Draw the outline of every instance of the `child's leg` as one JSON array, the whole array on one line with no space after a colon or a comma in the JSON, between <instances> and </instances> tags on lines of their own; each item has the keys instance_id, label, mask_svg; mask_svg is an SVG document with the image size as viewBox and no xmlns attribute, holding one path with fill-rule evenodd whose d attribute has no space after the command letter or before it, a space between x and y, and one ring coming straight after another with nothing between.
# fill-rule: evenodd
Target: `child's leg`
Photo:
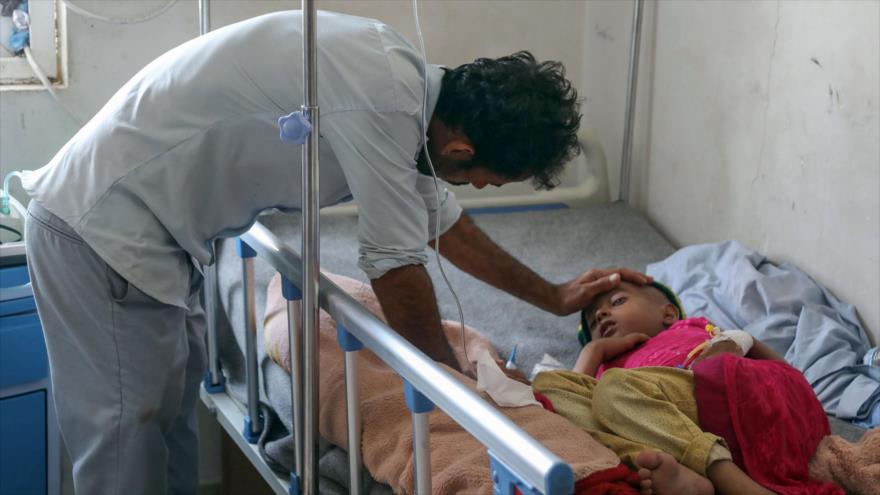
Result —
<instances>
[{"instance_id":1,"label":"child's leg","mask_svg":"<svg viewBox=\"0 0 880 495\"><path fill-rule=\"evenodd\" d=\"M641 452L651 448L651 446L629 440L614 434L596 421L593 412L593 393L597 382L594 378L575 372L560 370L540 373L534 379L532 385L534 390L544 395L551 401L557 414L561 415L590 434L598 441L609 448L625 462L634 466L635 457Z\"/></svg>"},{"instance_id":2,"label":"child's leg","mask_svg":"<svg viewBox=\"0 0 880 495\"><path fill-rule=\"evenodd\" d=\"M724 495L771 495L775 492L768 490L753 480L735 464L729 460L721 460L710 465L707 470L708 477L712 482L716 489L717 493Z\"/></svg>"},{"instance_id":3,"label":"child's leg","mask_svg":"<svg viewBox=\"0 0 880 495\"><path fill-rule=\"evenodd\" d=\"M707 477L721 495L764 495L772 493L754 481L732 462L730 454L721 438L700 429L693 391L693 374L689 371L666 367L647 367L635 369L610 369L594 387L593 403L595 420L610 431L633 442L643 443L670 454L671 459L659 452L642 452L635 459L637 464L649 472L639 472L643 479L651 479L655 488L653 494L680 493L682 484L698 486L687 471ZM682 463L675 467L675 461Z\"/></svg>"},{"instance_id":4,"label":"child's leg","mask_svg":"<svg viewBox=\"0 0 880 495\"><path fill-rule=\"evenodd\" d=\"M719 460L731 460L731 455L720 437L702 431L699 425L693 390L693 374L689 371L667 367L648 367L635 369L609 369L593 388L593 414L597 423L606 430L637 444L646 445L653 449L669 453L681 464L699 474L705 476L709 465Z\"/></svg>"},{"instance_id":5,"label":"child's leg","mask_svg":"<svg viewBox=\"0 0 880 495\"><path fill-rule=\"evenodd\" d=\"M706 478L681 465L670 454L657 451L644 451L638 455L636 461L639 466L638 473L640 478L641 494L646 495L713 495L715 491L712 483Z\"/></svg>"}]
</instances>

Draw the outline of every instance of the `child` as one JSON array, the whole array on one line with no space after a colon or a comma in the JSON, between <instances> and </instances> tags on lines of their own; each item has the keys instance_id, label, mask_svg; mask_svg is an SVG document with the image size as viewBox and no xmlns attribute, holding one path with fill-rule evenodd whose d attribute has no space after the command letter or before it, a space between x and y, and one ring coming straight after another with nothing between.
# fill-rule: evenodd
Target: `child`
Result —
<instances>
[{"instance_id":1,"label":"child","mask_svg":"<svg viewBox=\"0 0 880 495\"><path fill-rule=\"evenodd\" d=\"M685 316L675 295L661 283L642 287L626 283L603 295L582 312L581 342L585 345L572 371L543 372L535 377L533 388L550 400L556 412L581 426L631 464L639 464L643 493L711 494L716 490L723 494L842 494L840 487L810 479L807 465L821 439L830 433L827 417L812 390L799 371L786 364L771 348L740 331L719 332L704 318L681 319Z\"/></svg>"}]
</instances>

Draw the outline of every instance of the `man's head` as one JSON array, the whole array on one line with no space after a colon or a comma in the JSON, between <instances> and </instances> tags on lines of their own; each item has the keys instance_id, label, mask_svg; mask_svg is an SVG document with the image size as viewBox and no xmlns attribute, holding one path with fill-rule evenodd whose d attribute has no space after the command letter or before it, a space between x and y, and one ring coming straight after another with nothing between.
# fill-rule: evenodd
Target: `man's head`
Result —
<instances>
[{"instance_id":1,"label":"man's head","mask_svg":"<svg viewBox=\"0 0 880 495\"><path fill-rule=\"evenodd\" d=\"M643 333L652 337L664 330L684 316L680 304L674 294L667 288L657 283L645 286L639 286L626 282L621 282L616 288L597 297L592 304L583 310L581 314L583 337L587 341L616 336L618 337L634 333Z\"/></svg>"},{"instance_id":2,"label":"man's head","mask_svg":"<svg viewBox=\"0 0 880 495\"><path fill-rule=\"evenodd\" d=\"M537 188L553 188L565 163L579 153L577 135L580 119L577 93L565 76L565 70L561 63L553 61L538 63L530 52L523 51L496 59L481 58L453 69L445 69L440 94L428 129L430 140L427 146L438 176L452 183L470 183L479 188L489 185L499 186L505 183L532 179Z\"/></svg>"}]
</instances>

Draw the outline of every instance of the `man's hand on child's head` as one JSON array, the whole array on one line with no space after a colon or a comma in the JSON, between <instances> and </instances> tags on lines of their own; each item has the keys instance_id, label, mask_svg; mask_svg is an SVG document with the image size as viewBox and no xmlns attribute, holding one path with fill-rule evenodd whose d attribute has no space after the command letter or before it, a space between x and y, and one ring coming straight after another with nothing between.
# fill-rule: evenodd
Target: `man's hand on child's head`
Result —
<instances>
[{"instance_id":1,"label":"man's hand on child's head","mask_svg":"<svg viewBox=\"0 0 880 495\"><path fill-rule=\"evenodd\" d=\"M564 316L580 310L590 305L596 297L613 289L619 285L621 281L626 281L640 286L650 284L654 279L639 272L624 268L612 268L610 269L591 269L572 280L557 286L559 307L555 313Z\"/></svg>"}]
</instances>

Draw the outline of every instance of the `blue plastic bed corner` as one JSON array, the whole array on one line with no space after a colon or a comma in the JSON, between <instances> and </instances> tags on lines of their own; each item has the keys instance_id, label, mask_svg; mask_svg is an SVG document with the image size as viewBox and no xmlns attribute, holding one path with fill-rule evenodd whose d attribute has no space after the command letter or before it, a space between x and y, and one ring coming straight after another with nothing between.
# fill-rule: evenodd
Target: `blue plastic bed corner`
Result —
<instances>
[{"instance_id":1,"label":"blue plastic bed corner","mask_svg":"<svg viewBox=\"0 0 880 495\"><path fill-rule=\"evenodd\" d=\"M405 379L403 379L405 387L405 397L408 408L414 413L424 413L432 411L434 408L434 403L414 387Z\"/></svg>"},{"instance_id":2,"label":"blue plastic bed corner","mask_svg":"<svg viewBox=\"0 0 880 495\"><path fill-rule=\"evenodd\" d=\"M238 238L236 244L237 253L240 258L252 258L257 256L256 252L253 248L240 238Z\"/></svg>"},{"instance_id":3,"label":"blue plastic bed corner","mask_svg":"<svg viewBox=\"0 0 880 495\"><path fill-rule=\"evenodd\" d=\"M262 430L257 432L252 432L252 421L250 416L244 416L244 423L242 431L242 436L246 439L248 443L252 444L257 444L262 433ZM265 424L262 420L259 424Z\"/></svg>"},{"instance_id":4,"label":"blue plastic bed corner","mask_svg":"<svg viewBox=\"0 0 880 495\"><path fill-rule=\"evenodd\" d=\"M360 351L364 346L361 341L345 329L343 325L337 323L337 339L340 346L345 352Z\"/></svg>"},{"instance_id":5,"label":"blue plastic bed corner","mask_svg":"<svg viewBox=\"0 0 880 495\"><path fill-rule=\"evenodd\" d=\"M203 387L208 393L213 394L225 392L225 385L226 379L223 373L219 373L219 381L216 385L211 383L211 374L209 370L207 370L204 375L203 382Z\"/></svg>"},{"instance_id":6,"label":"blue plastic bed corner","mask_svg":"<svg viewBox=\"0 0 880 495\"><path fill-rule=\"evenodd\" d=\"M288 495L300 495L301 491L300 488L299 477L295 472L291 472L290 477L288 491Z\"/></svg>"},{"instance_id":7,"label":"blue plastic bed corner","mask_svg":"<svg viewBox=\"0 0 880 495\"><path fill-rule=\"evenodd\" d=\"M300 289L292 282L286 277L282 276L281 280L282 288L282 294L285 300L290 301L303 300L303 295Z\"/></svg>"},{"instance_id":8,"label":"blue plastic bed corner","mask_svg":"<svg viewBox=\"0 0 880 495\"><path fill-rule=\"evenodd\" d=\"M517 490L524 495L541 495L540 491L523 480L490 450L489 453L494 495L513 495ZM574 487L573 473L571 467L561 462L553 465L546 475L545 480L546 495L568 495L573 493Z\"/></svg>"}]
</instances>

